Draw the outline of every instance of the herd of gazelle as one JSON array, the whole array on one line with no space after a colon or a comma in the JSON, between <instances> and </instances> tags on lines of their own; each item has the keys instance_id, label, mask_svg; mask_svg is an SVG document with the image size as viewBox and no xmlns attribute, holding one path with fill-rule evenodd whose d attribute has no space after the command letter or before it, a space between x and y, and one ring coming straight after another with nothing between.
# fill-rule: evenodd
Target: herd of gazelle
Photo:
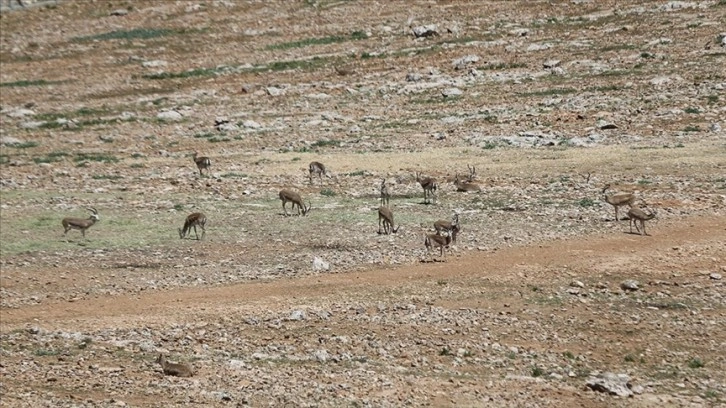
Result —
<instances>
[{"instance_id":1,"label":"herd of gazelle","mask_svg":"<svg viewBox=\"0 0 726 408\"><path fill-rule=\"evenodd\" d=\"M608 183L602 190L602 200L614 207L616 221L620 221L619 208L627 205L629 209L627 213L630 223L630 233L634 224L637 233L648 235L645 229L645 222L656 217L656 210L646 212L635 206L636 197L635 193L624 193L606 194L611 187ZM439 220L434 223L435 234L426 235L424 243L429 253L433 247L440 247L440 256L444 257L444 249L456 241L457 234L461 231L458 214L455 214L451 221ZM401 226L395 226L393 212L390 207L391 192L383 178L380 188L381 205L378 209L378 234L396 233ZM298 216L306 216L312 208L309 200L307 206L298 192L283 188L279 193L284 215L289 216L286 203L291 203L291 210L297 209ZM185 238L193 230L197 240L203 239L205 234L206 216L200 212L195 212L186 217L183 227L178 230L180 238ZM90 218L80 218L68 217L63 219L64 235L71 229L80 230L84 239L86 230L95 224L100 219L96 208L88 208L91 213ZM415 176L424 193L424 204L435 203L438 183L435 178L422 176L416 171ZM462 181L457 173L453 182L458 192L481 192L481 186L474 182L476 167L467 165L470 174ZM311 184L316 175L322 183L322 176L331 177L323 163L314 161L308 165L308 177ZM209 172L211 161L208 157L198 156L198 152L193 152L192 158L202 176L205 169ZM198 226L201 230L201 238L196 230Z\"/></svg>"}]
</instances>

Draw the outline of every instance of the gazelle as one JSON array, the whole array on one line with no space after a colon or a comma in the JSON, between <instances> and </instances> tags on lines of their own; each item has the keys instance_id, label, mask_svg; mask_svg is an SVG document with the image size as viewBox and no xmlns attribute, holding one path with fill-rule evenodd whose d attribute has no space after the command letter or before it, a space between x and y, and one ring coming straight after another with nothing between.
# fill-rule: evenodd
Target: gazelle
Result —
<instances>
[{"instance_id":1,"label":"gazelle","mask_svg":"<svg viewBox=\"0 0 726 408\"><path fill-rule=\"evenodd\" d=\"M457 225L452 231L451 234L445 236L434 234L430 234L425 237L424 243L428 253L430 254L430 252L433 246L438 246L440 249L440 257L445 258L444 248L449 246L453 241L454 243L459 230Z\"/></svg>"},{"instance_id":2,"label":"gazelle","mask_svg":"<svg viewBox=\"0 0 726 408\"><path fill-rule=\"evenodd\" d=\"M606 184L602 190L602 199L609 204L614 205L615 213L615 220L619 222L619 207L622 206L627 205L632 208L636 198L635 194L631 193L618 193L610 195L606 195L606 191L610 188L610 184Z\"/></svg>"},{"instance_id":3,"label":"gazelle","mask_svg":"<svg viewBox=\"0 0 726 408\"><path fill-rule=\"evenodd\" d=\"M455 228L457 234L461 231L459 223L459 218L458 214L454 214L451 221L439 220L434 223L434 227L436 231L436 235L440 235L442 231L446 231L451 236ZM453 242L456 243L455 236Z\"/></svg>"},{"instance_id":4,"label":"gazelle","mask_svg":"<svg viewBox=\"0 0 726 408\"><path fill-rule=\"evenodd\" d=\"M309 201L307 207L299 194L290 190L284 189L279 192L279 196L282 202L283 210L285 216L289 216L286 209L286 205L289 201L291 204L291 210L297 206L298 214L299 216L302 213L303 216L307 215L311 208L311 205Z\"/></svg>"},{"instance_id":5,"label":"gazelle","mask_svg":"<svg viewBox=\"0 0 726 408\"><path fill-rule=\"evenodd\" d=\"M167 362L163 354L159 354L158 359L157 357L156 362L160 364L164 375L168 375L180 377L191 377L195 374L192 369L189 365L180 363L173 363Z\"/></svg>"},{"instance_id":6,"label":"gazelle","mask_svg":"<svg viewBox=\"0 0 726 408\"><path fill-rule=\"evenodd\" d=\"M459 180L459 177L458 172L457 174L454 181L454 185L455 185L458 192L470 192L481 191L481 187L478 184L469 182L463 182Z\"/></svg>"},{"instance_id":7,"label":"gazelle","mask_svg":"<svg viewBox=\"0 0 726 408\"><path fill-rule=\"evenodd\" d=\"M209 173L211 165L211 160L207 157L198 157L198 153L195 151L192 156L195 163L199 171L201 176L203 175L202 171L203 169L207 169L208 174Z\"/></svg>"},{"instance_id":8,"label":"gazelle","mask_svg":"<svg viewBox=\"0 0 726 408\"><path fill-rule=\"evenodd\" d=\"M319 178L322 185L322 174L329 178L330 176L324 164L314 161L309 164L309 180L311 185L313 182L313 175L316 174Z\"/></svg>"},{"instance_id":9,"label":"gazelle","mask_svg":"<svg viewBox=\"0 0 726 408\"><path fill-rule=\"evenodd\" d=\"M654 209L651 213L646 213L640 209L636 207L631 207L628 212L630 232L631 234L633 225L635 225L637 231L642 235L648 235L645 229L645 221L655 218L657 213ZM638 227L638 223L640 223L640 228Z\"/></svg>"},{"instance_id":10,"label":"gazelle","mask_svg":"<svg viewBox=\"0 0 726 408\"><path fill-rule=\"evenodd\" d=\"M387 206L389 205L390 195L391 197L390 191L387 185L386 186L386 181L384 177L381 184L380 191L381 205L385 205Z\"/></svg>"},{"instance_id":11,"label":"gazelle","mask_svg":"<svg viewBox=\"0 0 726 408\"><path fill-rule=\"evenodd\" d=\"M419 173L416 171L416 181L420 184L424 191L424 203L429 203L432 199L434 204L436 203L436 191L438 187L437 181L434 178L428 177L421 178Z\"/></svg>"},{"instance_id":12,"label":"gazelle","mask_svg":"<svg viewBox=\"0 0 726 408\"><path fill-rule=\"evenodd\" d=\"M198 213L193 213L187 216L184 223L183 228L178 229L180 239L183 239L186 235L190 233L193 227L195 234L197 240L201 240L197 232L197 226L201 227L202 233L201 239L204 239L205 231L206 217L203 213L197 212Z\"/></svg>"},{"instance_id":13,"label":"gazelle","mask_svg":"<svg viewBox=\"0 0 726 408\"><path fill-rule=\"evenodd\" d=\"M388 207L384 206L380 206L378 209L378 221L379 227L378 234L384 233L387 235L391 233L396 233L400 227L400 225L394 229L394 219L392 210ZM383 233L381 230L381 226L383 226Z\"/></svg>"},{"instance_id":14,"label":"gazelle","mask_svg":"<svg viewBox=\"0 0 726 408\"><path fill-rule=\"evenodd\" d=\"M85 231L93 225L100 219L97 210L92 207L87 209L92 212L91 213L90 217L86 219L81 218L67 217L62 220L62 225L64 228L64 235L66 235L69 230L74 229L80 230L82 234L83 238L85 238Z\"/></svg>"},{"instance_id":15,"label":"gazelle","mask_svg":"<svg viewBox=\"0 0 726 408\"><path fill-rule=\"evenodd\" d=\"M473 182L473 181L476 176L475 172L476 174L475 166L469 166L467 163L467 167L469 171L469 174L466 179L467 182Z\"/></svg>"}]
</instances>

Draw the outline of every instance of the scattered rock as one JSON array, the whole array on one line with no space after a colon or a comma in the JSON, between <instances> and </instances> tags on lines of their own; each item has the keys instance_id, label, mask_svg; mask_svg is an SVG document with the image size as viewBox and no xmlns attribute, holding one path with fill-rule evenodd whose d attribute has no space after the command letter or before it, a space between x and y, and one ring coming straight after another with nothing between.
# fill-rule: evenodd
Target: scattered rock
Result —
<instances>
[{"instance_id":1,"label":"scattered rock","mask_svg":"<svg viewBox=\"0 0 726 408\"><path fill-rule=\"evenodd\" d=\"M317 272L326 271L330 270L330 264L327 262L318 257L314 257L313 262L313 271Z\"/></svg>"},{"instance_id":2,"label":"scattered rock","mask_svg":"<svg viewBox=\"0 0 726 408\"><path fill-rule=\"evenodd\" d=\"M442 91L442 95L446 98L455 97L463 95L463 91L457 88L448 88Z\"/></svg>"},{"instance_id":3,"label":"scattered rock","mask_svg":"<svg viewBox=\"0 0 726 408\"><path fill-rule=\"evenodd\" d=\"M465 68L470 65L476 63L480 60L480 57L476 55L468 55L463 57L462 57L454 61L453 62L454 67L456 70L460 70Z\"/></svg>"},{"instance_id":4,"label":"scattered rock","mask_svg":"<svg viewBox=\"0 0 726 408\"><path fill-rule=\"evenodd\" d=\"M178 121L183 119L183 115L179 112L175 110L170 110L166 111L163 111L157 114L157 119L165 121Z\"/></svg>"},{"instance_id":5,"label":"scattered rock","mask_svg":"<svg viewBox=\"0 0 726 408\"><path fill-rule=\"evenodd\" d=\"M627 281L623 281L620 285L621 289L625 291L636 291L640 289L639 285L640 285L638 281L634 280L625 280Z\"/></svg>"},{"instance_id":6,"label":"scattered rock","mask_svg":"<svg viewBox=\"0 0 726 408\"><path fill-rule=\"evenodd\" d=\"M722 275L719 273L711 273L710 275L709 273L709 278L713 280L720 280L722 279Z\"/></svg>"},{"instance_id":7,"label":"scattered rock","mask_svg":"<svg viewBox=\"0 0 726 408\"><path fill-rule=\"evenodd\" d=\"M590 377L586 382L586 386L594 391L607 393L611 395L616 395L622 397L629 397L633 395L629 382L631 378L626 374L618 374L607 372L594 377Z\"/></svg>"},{"instance_id":8,"label":"scattered rock","mask_svg":"<svg viewBox=\"0 0 726 408\"><path fill-rule=\"evenodd\" d=\"M437 29L437 25L433 24L429 25L417 26L412 28L413 33L416 38L422 38L434 36L439 36Z\"/></svg>"}]
</instances>

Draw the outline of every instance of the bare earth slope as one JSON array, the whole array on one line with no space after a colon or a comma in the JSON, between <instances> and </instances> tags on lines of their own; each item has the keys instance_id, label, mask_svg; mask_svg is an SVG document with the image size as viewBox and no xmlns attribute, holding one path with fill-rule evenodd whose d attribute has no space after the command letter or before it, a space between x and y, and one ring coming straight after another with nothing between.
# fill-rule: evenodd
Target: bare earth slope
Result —
<instances>
[{"instance_id":1,"label":"bare earth slope","mask_svg":"<svg viewBox=\"0 0 726 408\"><path fill-rule=\"evenodd\" d=\"M474 407L707 407L726 406L726 147L724 143L726 39L725 1L408 1L52 1L0 13L0 407L228 406L351 407L438 406ZM601 197L606 183L611 191L636 194L635 205L658 215L645 223L649 235L634 234ZM443 260L426 253L423 241L435 222L457 213L463 230ZM378 188L387 180L398 233L377 235ZM313 208L307 217L283 217L278 193L283 187L298 191ZM204 212L208 219L204 240L180 239L176 231L191 212ZM63 217L88 217L91 206L101 215L83 239L77 230L63 234ZM196 369L192 378L165 376L155 360L160 353ZM590 389L586 384L609 373L627 378L616 395ZM425 204L415 172L438 179L437 204ZM468 175L472 165L482 192L458 193L452 181ZM314 160L325 162L331 177L308 183L307 165ZM201 176L191 158L194 151L211 158L211 168Z\"/></svg>"}]
</instances>

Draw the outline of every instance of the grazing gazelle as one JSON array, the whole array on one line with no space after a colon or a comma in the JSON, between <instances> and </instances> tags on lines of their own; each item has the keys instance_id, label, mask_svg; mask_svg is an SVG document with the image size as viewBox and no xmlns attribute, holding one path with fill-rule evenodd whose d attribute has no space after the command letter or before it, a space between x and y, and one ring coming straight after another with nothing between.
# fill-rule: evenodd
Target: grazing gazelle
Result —
<instances>
[{"instance_id":1,"label":"grazing gazelle","mask_svg":"<svg viewBox=\"0 0 726 408\"><path fill-rule=\"evenodd\" d=\"M206 217L203 213L197 212L191 214L186 217L183 227L178 230L179 232L180 239L183 239L186 235L190 233L193 227L195 234L197 240L201 240L197 232L197 226L201 227L202 233L201 239L204 239L205 231Z\"/></svg>"},{"instance_id":2,"label":"grazing gazelle","mask_svg":"<svg viewBox=\"0 0 726 408\"><path fill-rule=\"evenodd\" d=\"M451 221L439 220L434 223L434 227L436 231L436 235L440 235L441 232L446 231L451 236L455 228L457 230L457 234L461 231L459 223L459 218L458 214L454 214ZM454 234L453 241L455 244L456 242Z\"/></svg>"},{"instance_id":3,"label":"grazing gazelle","mask_svg":"<svg viewBox=\"0 0 726 408\"><path fill-rule=\"evenodd\" d=\"M167 362L163 354L159 354L158 359L157 357L156 362L160 364L164 375L168 375L180 377L192 377L194 374L193 369L189 365L181 363L173 363Z\"/></svg>"},{"instance_id":4,"label":"grazing gazelle","mask_svg":"<svg viewBox=\"0 0 726 408\"><path fill-rule=\"evenodd\" d=\"M91 213L90 217L86 219L81 218L67 217L62 220L62 225L64 228L64 236L70 229L76 229L81 231L83 238L85 238L85 231L93 225L99 220L99 216L97 210L92 207L87 209L92 212Z\"/></svg>"},{"instance_id":5,"label":"grazing gazelle","mask_svg":"<svg viewBox=\"0 0 726 408\"><path fill-rule=\"evenodd\" d=\"M311 205L309 201L307 207L303 201L303 200L299 194L290 190L284 189L279 192L279 198L281 199L284 213L285 217L289 215L286 209L286 204L291 201L291 210L297 206L298 214L299 216L302 213L303 216L307 215L311 208Z\"/></svg>"},{"instance_id":6,"label":"grazing gazelle","mask_svg":"<svg viewBox=\"0 0 726 408\"><path fill-rule=\"evenodd\" d=\"M316 174L319 178L322 185L322 174L329 178L330 176L326 169L325 165L316 161L314 161L309 164L309 180L311 185L313 182L313 176Z\"/></svg>"},{"instance_id":7,"label":"grazing gazelle","mask_svg":"<svg viewBox=\"0 0 726 408\"><path fill-rule=\"evenodd\" d=\"M421 178L419 173L416 171L416 181L420 184L424 191L424 203L429 203L432 199L434 204L436 203L436 191L438 187L437 181L434 178L428 177Z\"/></svg>"},{"instance_id":8,"label":"grazing gazelle","mask_svg":"<svg viewBox=\"0 0 726 408\"><path fill-rule=\"evenodd\" d=\"M609 204L613 205L615 210L615 220L619 222L619 207L622 206L627 205L632 208L636 198L635 194L631 193L620 193L609 195L606 194L606 191L610 188L610 184L606 184L602 190L602 199Z\"/></svg>"},{"instance_id":9,"label":"grazing gazelle","mask_svg":"<svg viewBox=\"0 0 726 408\"><path fill-rule=\"evenodd\" d=\"M425 237L424 243L428 253L430 254L430 252L433 246L438 246L440 249L440 257L445 258L444 248L449 246L451 243L456 241L456 237L459 230L457 226L452 229L450 234L445 236L434 234L430 234Z\"/></svg>"},{"instance_id":10,"label":"grazing gazelle","mask_svg":"<svg viewBox=\"0 0 726 408\"><path fill-rule=\"evenodd\" d=\"M400 225L394 228L394 219L392 210L388 207L384 206L380 206L378 210L378 219L379 227L378 234L384 233L387 235L391 233L396 233L400 227ZM381 230L381 226L383 226L383 233Z\"/></svg>"},{"instance_id":11,"label":"grazing gazelle","mask_svg":"<svg viewBox=\"0 0 726 408\"><path fill-rule=\"evenodd\" d=\"M468 192L481 191L481 187L478 184L470 182L463 182L459 180L459 176L457 173L454 183L458 192Z\"/></svg>"},{"instance_id":12,"label":"grazing gazelle","mask_svg":"<svg viewBox=\"0 0 726 408\"><path fill-rule=\"evenodd\" d=\"M386 186L386 181L384 177L381 184L380 191L381 205L385 205L387 206L389 205L390 195L391 197L390 191L387 185Z\"/></svg>"},{"instance_id":13,"label":"grazing gazelle","mask_svg":"<svg viewBox=\"0 0 726 408\"><path fill-rule=\"evenodd\" d=\"M198 153L195 151L192 156L195 163L199 171L201 176L203 175L202 171L203 169L207 169L208 174L209 173L211 165L211 160L207 157L198 157Z\"/></svg>"},{"instance_id":14,"label":"grazing gazelle","mask_svg":"<svg viewBox=\"0 0 726 408\"><path fill-rule=\"evenodd\" d=\"M648 235L645 229L645 221L652 219L656 217L656 211L654 210L650 213L646 213L640 209L636 207L631 207L627 214L629 218L630 233L632 233L632 228L634 224L637 231L642 235ZM640 228L638 227L638 223L640 223Z\"/></svg>"}]
</instances>

